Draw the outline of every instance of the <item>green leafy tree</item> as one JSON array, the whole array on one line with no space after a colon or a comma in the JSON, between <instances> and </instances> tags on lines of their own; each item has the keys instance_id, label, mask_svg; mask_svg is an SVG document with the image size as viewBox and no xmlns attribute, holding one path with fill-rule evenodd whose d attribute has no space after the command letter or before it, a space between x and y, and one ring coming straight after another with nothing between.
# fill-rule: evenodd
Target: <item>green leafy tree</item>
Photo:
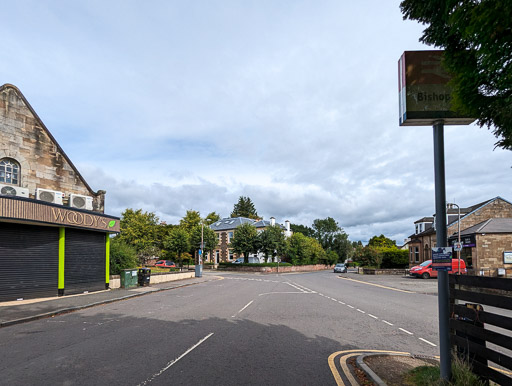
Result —
<instances>
[{"instance_id":1,"label":"green leafy tree","mask_svg":"<svg viewBox=\"0 0 512 386\"><path fill-rule=\"evenodd\" d=\"M117 236L111 240L110 247L110 273L114 275L118 274L124 269L129 269L136 268L138 265L137 252L135 248L121 239Z\"/></svg>"},{"instance_id":2,"label":"green leafy tree","mask_svg":"<svg viewBox=\"0 0 512 386\"><path fill-rule=\"evenodd\" d=\"M264 254L265 258L265 262L267 262L270 256L273 260L283 255L286 249L286 244L285 237L283 231L281 227L276 225L277 226L269 226L258 235L259 243L259 250Z\"/></svg>"},{"instance_id":3,"label":"green leafy tree","mask_svg":"<svg viewBox=\"0 0 512 386\"><path fill-rule=\"evenodd\" d=\"M253 203L249 197L240 196L238 202L234 206L233 212L231 214L231 218L238 217L244 217L252 219L258 219L259 217Z\"/></svg>"},{"instance_id":4,"label":"green leafy tree","mask_svg":"<svg viewBox=\"0 0 512 386\"><path fill-rule=\"evenodd\" d=\"M249 263L249 253L257 253L257 242L258 236L257 231L255 227L249 223L243 223L236 228L231 243L234 252L238 254L243 254L245 263Z\"/></svg>"},{"instance_id":5,"label":"green leafy tree","mask_svg":"<svg viewBox=\"0 0 512 386\"><path fill-rule=\"evenodd\" d=\"M333 242L335 235L341 231L341 229L336 221L332 217L328 217L325 219L318 219L314 220L313 224L313 228L315 232L315 237L321 244L324 249L332 250Z\"/></svg>"},{"instance_id":6,"label":"green leafy tree","mask_svg":"<svg viewBox=\"0 0 512 386\"><path fill-rule=\"evenodd\" d=\"M294 265L298 265L315 264L319 262L326 262L327 260L326 253L319 242L313 238L304 236L302 233L294 233L291 237L287 239L287 260L291 262Z\"/></svg>"},{"instance_id":7,"label":"green leafy tree","mask_svg":"<svg viewBox=\"0 0 512 386\"><path fill-rule=\"evenodd\" d=\"M203 235L203 251L209 251L211 257L214 250L218 243L217 237L214 231L210 228L206 226L202 227L201 225L196 225L192 230L190 237L191 243L194 250L198 250L201 243L201 232Z\"/></svg>"},{"instance_id":8,"label":"green leafy tree","mask_svg":"<svg viewBox=\"0 0 512 386\"><path fill-rule=\"evenodd\" d=\"M290 228L293 233L301 233L306 236L309 237L314 237L315 235L315 231L313 228L299 224L290 224Z\"/></svg>"},{"instance_id":9,"label":"green leafy tree","mask_svg":"<svg viewBox=\"0 0 512 386\"><path fill-rule=\"evenodd\" d=\"M201 223L201 219L200 214L198 211L192 210L187 210L186 215L180 220L180 224L179 225L188 232L190 233L193 228Z\"/></svg>"},{"instance_id":10,"label":"green leafy tree","mask_svg":"<svg viewBox=\"0 0 512 386\"><path fill-rule=\"evenodd\" d=\"M452 107L467 116L477 118L480 126L493 127L493 133L498 139L496 145L505 149L512 149L512 2L508 0L478 1L461 0L402 0L400 7L405 19L415 20L427 26L419 40L423 43L445 49L444 66L453 76L451 84L453 88Z\"/></svg>"},{"instance_id":11,"label":"green leafy tree","mask_svg":"<svg viewBox=\"0 0 512 386\"><path fill-rule=\"evenodd\" d=\"M409 260L409 254L408 250L403 250L395 247L393 248L383 248L379 251L382 255L382 261L381 268L403 268L408 266Z\"/></svg>"},{"instance_id":12,"label":"green leafy tree","mask_svg":"<svg viewBox=\"0 0 512 386\"><path fill-rule=\"evenodd\" d=\"M190 237L186 229L179 227L175 227L169 234L164 241L164 245L166 249L177 254L181 266L183 265L182 254L190 250Z\"/></svg>"},{"instance_id":13,"label":"green leafy tree","mask_svg":"<svg viewBox=\"0 0 512 386\"><path fill-rule=\"evenodd\" d=\"M144 250L149 247L155 246L158 244L157 235L157 226L159 219L153 212L145 212L143 213L141 209L135 211L132 209L127 209L122 213L122 217L120 223L120 231L119 239L132 246L139 252Z\"/></svg>"},{"instance_id":14,"label":"green leafy tree","mask_svg":"<svg viewBox=\"0 0 512 386\"><path fill-rule=\"evenodd\" d=\"M396 243L395 241L388 238L382 234L379 236L373 236L369 241L368 245L373 247L382 248L396 248Z\"/></svg>"},{"instance_id":15,"label":"green leafy tree","mask_svg":"<svg viewBox=\"0 0 512 386\"><path fill-rule=\"evenodd\" d=\"M215 212L211 212L205 217L204 221L205 225L209 226L218 221L221 219L220 215Z\"/></svg>"}]
</instances>

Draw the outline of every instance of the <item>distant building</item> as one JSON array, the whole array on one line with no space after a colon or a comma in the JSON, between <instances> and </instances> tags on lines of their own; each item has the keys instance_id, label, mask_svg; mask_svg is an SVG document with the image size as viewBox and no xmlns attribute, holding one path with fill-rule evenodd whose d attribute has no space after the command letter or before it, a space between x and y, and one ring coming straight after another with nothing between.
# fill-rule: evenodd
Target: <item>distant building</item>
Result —
<instances>
[{"instance_id":1,"label":"distant building","mask_svg":"<svg viewBox=\"0 0 512 386\"><path fill-rule=\"evenodd\" d=\"M500 197L491 199L469 207L460 209L460 217L461 240L463 247L460 256L466 263L471 273L494 276L512 276L512 262L507 259L509 255L512 260L512 203ZM436 247L435 217L423 217L422 219L415 221L415 233L409 236L409 260L410 266L417 265L431 258L431 248ZM447 233L449 245L453 245L458 239L458 209L447 209ZM457 252L454 252L453 257L458 258Z\"/></svg>"},{"instance_id":2,"label":"distant building","mask_svg":"<svg viewBox=\"0 0 512 386\"><path fill-rule=\"evenodd\" d=\"M213 252L213 256L208 256L208 261L218 264L220 262L231 262L235 260L240 256L233 251L231 247L231 241L234 236L237 227L243 224L248 223L254 226L258 232L261 232L270 226L276 226L275 218L271 217L269 221L265 220L256 220L243 217L237 217L235 218L225 218L213 223L210 227L217 235L219 243ZM283 230L285 237L289 237L292 233L290 229L290 223L287 219L284 226L279 224L278 224ZM252 261L257 260L260 262L264 259L262 254L251 254Z\"/></svg>"}]
</instances>

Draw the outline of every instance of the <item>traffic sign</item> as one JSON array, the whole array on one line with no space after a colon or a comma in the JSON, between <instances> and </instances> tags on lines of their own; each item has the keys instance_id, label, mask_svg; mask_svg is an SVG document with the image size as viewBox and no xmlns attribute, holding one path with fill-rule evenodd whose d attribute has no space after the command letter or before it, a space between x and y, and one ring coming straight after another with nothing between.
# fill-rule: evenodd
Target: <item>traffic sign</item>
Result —
<instances>
[{"instance_id":1,"label":"traffic sign","mask_svg":"<svg viewBox=\"0 0 512 386\"><path fill-rule=\"evenodd\" d=\"M463 246L461 242L455 242L454 245L454 251L458 252L462 250Z\"/></svg>"}]
</instances>

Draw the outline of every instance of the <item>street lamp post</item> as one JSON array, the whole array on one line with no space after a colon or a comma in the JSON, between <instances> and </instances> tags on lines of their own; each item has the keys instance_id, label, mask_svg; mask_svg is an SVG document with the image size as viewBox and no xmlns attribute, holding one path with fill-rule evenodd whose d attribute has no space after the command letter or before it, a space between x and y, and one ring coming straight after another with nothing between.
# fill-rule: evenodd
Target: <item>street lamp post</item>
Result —
<instances>
[{"instance_id":1,"label":"street lamp post","mask_svg":"<svg viewBox=\"0 0 512 386\"><path fill-rule=\"evenodd\" d=\"M460 223L460 206L454 203L447 203L447 208L449 209L453 209L453 207L457 207L458 211L458 248L461 248L461 242ZM459 250L457 251L458 261L458 273L460 276L460 260L461 250Z\"/></svg>"}]
</instances>

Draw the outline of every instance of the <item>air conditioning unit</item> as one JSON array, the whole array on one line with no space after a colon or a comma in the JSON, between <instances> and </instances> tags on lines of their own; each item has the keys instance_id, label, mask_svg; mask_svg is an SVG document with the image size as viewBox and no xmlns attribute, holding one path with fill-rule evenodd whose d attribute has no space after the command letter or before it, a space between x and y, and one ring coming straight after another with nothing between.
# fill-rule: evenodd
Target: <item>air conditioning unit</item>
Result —
<instances>
[{"instance_id":1,"label":"air conditioning unit","mask_svg":"<svg viewBox=\"0 0 512 386\"><path fill-rule=\"evenodd\" d=\"M69 197L69 206L75 208L90 210L94 209L93 208L93 198L88 196L75 194L70 194Z\"/></svg>"},{"instance_id":2,"label":"air conditioning unit","mask_svg":"<svg viewBox=\"0 0 512 386\"><path fill-rule=\"evenodd\" d=\"M16 186L0 184L0 195L11 196L15 196L29 198L29 189Z\"/></svg>"},{"instance_id":3,"label":"air conditioning unit","mask_svg":"<svg viewBox=\"0 0 512 386\"><path fill-rule=\"evenodd\" d=\"M62 192L45 189L37 188L36 191L36 199L39 200L51 203L52 203L63 205L63 201L64 193Z\"/></svg>"}]
</instances>

